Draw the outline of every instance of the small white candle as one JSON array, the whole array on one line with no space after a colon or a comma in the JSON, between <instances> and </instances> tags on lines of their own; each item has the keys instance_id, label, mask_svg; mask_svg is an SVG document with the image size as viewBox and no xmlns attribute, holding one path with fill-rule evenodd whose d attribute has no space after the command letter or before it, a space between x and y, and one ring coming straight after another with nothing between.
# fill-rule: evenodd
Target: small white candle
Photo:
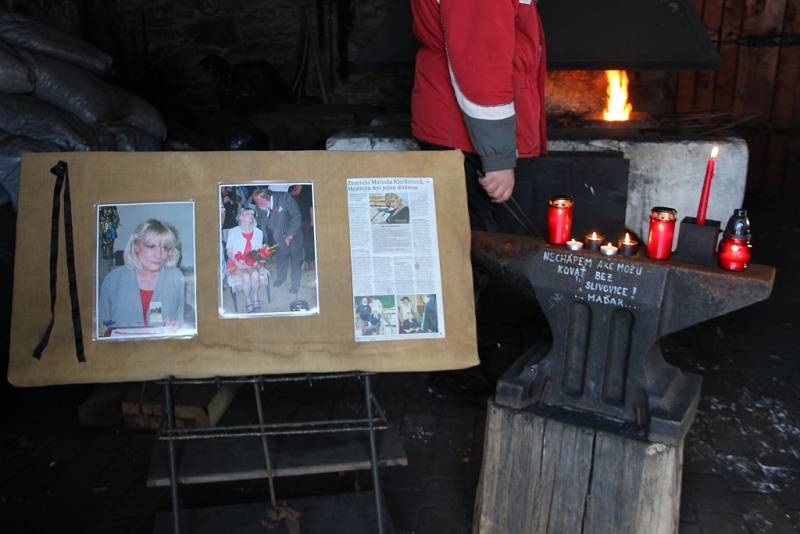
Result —
<instances>
[{"instance_id":1,"label":"small white candle","mask_svg":"<svg viewBox=\"0 0 800 534\"><path fill-rule=\"evenodd\" d=\"M574 251L581 250L583 247L583 242L576 240L573 238L566 242L566 245L569 250Z\"/></svg>"},{"instance_id":2,"label":"small white candle","mask_svg":"<svg viewBox=\"0 0 800 534\"><path fill-rule=\"evenodd\" d=\"M611 243L610 242L600 247L602 254L606 255L607 256L613 256L617 254L619 249Z\"/></svg>"}]
</instances>

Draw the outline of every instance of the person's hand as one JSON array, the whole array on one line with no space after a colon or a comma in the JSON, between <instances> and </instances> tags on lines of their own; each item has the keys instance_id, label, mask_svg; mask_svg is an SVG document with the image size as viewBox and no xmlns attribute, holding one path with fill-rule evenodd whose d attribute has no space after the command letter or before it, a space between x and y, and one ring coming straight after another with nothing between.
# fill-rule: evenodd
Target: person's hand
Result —
<instances>
[{"instance_id":1,"label":"person's hand","mask_svg":"<svg viewBox=\"0 0 800 534\"><path fill-rule=\"evenodd\" d=\"M293 240L293 235L287 235L284 237L284 241L287 247L290 246Z\"/></svg>"},{"instance_id":2,"label":"person's hand","mask_svg":"<svg viewBox=\"0 0 800 534\"><path fill-rule=\"evenodd\" d=\"M494 203L501 203L507 201L511 196L514 187L515 179L514 169L507 169L488 172L478 181Z\"/></svg>"}]
</instances>

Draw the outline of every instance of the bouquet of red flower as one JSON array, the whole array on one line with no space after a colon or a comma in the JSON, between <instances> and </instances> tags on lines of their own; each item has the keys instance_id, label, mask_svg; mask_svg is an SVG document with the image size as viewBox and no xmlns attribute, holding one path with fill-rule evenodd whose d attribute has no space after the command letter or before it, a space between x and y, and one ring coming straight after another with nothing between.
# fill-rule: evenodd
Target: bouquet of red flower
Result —
<instances>
[{"instance_id":1,"label":"bouquet of red flower","mask_svg":"<svg viewBox=\"0 0 800 534\"><path fill-rule=\"evenodd\" d=\"M248 267L252 267L258 265L263 267L267 265L271 260L274 251L278 248L277 244L270 246L264 246L258 249L251 250L248 254L244 254L241 252L236 252L235 259L238 261L243 261Z\"/></svg>"}]
</instances>

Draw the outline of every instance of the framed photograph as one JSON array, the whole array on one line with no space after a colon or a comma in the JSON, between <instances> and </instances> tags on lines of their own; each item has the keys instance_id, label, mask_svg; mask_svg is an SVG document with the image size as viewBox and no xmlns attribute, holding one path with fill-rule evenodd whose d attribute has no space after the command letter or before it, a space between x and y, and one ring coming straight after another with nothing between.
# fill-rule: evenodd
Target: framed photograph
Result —
<instances>
[{"instance_id":1,"label":"framed photograph","mask_svg":"<svg viewBox=\"0 0 800 534\"><path fill-rule=\"evenodd\" d=\"M193 337L197 333L195 277L195 236L194 201L169 202L99 204L96 208L96 288L95 292L94 337L96 341L111 340L183 338Z\"/></svg>"},{"instance_id":2,"label":"framed photograph","mask_svg":"<svg viewBox=\"0 0 800 534\"><path fill-rule=\"evenodd\" d=\"M225 183L219 185L219 218L220 222L219 245L220 271L219 290L219 313L222 318L248 318L268 316L285 316L319 314L319 307L313 184L308 182L260 182L256 183Z\"/></svg>"}]
</instances>

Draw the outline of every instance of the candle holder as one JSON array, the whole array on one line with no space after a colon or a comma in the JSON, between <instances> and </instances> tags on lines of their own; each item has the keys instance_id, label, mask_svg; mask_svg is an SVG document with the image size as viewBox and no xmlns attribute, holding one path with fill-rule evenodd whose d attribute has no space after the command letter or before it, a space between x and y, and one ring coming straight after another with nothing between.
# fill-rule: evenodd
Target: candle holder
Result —
<instances>
[{"instance_id":1,"label":"candle holder","mask_svg":"<svg viewBox=\"0 0 800 534\"><path fill-rule=\"evenodd\" d=\"M600 247L601 253L606 256L614 256L618 254L619 248L615 246L610 242Z\"/></svg>"},{"instance_id":2,"label":"candle holder","mask_svg":"<svg viewBox=\"0 0 800 534\"><path fill-rule=\"evenodd\" d=\"M585 236L584 242L586 250L599 251L605 237L595 232L591 232L593 233Z\"/></svg>"},{"instance_id":3,"label":"candle holder","mask_svg":"<svg viewBox=\"0 0 800 534\"><path fill-rule=\"evenodd\" d=\"M565 244L568 249L572 251L577 251L582 249L584 245L584 243L580 241L573 239L569 239Z\"/></svg>"},{"instance_id":4,"label":"candle holder","mask_svg":"<svg viewBox=\"0 0 800 534\"><path fill-rule=\"evenodd\" d=\"M634 256L638 253L639 247L639 243L636 239L632 238L628 232L626 232L625 237L619 240L618 245L619 253L624 256Z\"/></svg>"},{"instance_id":5,"label":"candle holder","mask_svg":"<svg viewBox=\"0 0 800 534\"><path fill-rule=\"evenodd\" d=\"M555 195L548 200L548 243L558 245L565 244L570 237L572 226L572 216L574 201L572 196L568 195Z\"/></svg>"},{"instance_id":6,"label":"candle holder","mask_svg":"<svg viewBox=\"0 0 800 534\"><path fill-rule=\"evenodd\" d=\"M752 246L750 242L751 236L749 220L747 216L747 211L742 209L737 209L728 221L723 238L719 246L719 266L724 269L734 271L741 271L746 269L751 256L751 252Z\"/></svg>"},{"instance_id":7,"label":"candle holder","mask_svg":"<svg viewBox=\"0 0 800 534\"><path fill-rule=\"evenodd\" d=\"M665 207L655 207L651 209L650 222L646 248L648 258L659 260L668 260L671 255L672 246L674 235L674 230L677 213L676 209Z\"/></svg>"},{"instance_id":8,"label":"candle holder","mask_svg":"<svg viewBox=\"0 0 800 534\"><path fill-rule=\"evenodd\" d=\"M720 229L720 221L706 219L704 224L698 224L696 217L687 217L682 218L678 239L677 248L672 258L676 261L701 265L712 266L717 264L716 250Z\"/></svg>"}]
</instances>

